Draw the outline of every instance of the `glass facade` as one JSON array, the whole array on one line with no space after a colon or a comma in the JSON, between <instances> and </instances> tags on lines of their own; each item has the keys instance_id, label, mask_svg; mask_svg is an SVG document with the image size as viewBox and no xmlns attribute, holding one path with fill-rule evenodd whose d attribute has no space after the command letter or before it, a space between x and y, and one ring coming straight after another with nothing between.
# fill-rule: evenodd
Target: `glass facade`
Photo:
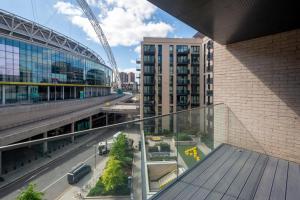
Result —
<instances>
[{"instance_id":1,"label":"glass facade","mask_svg":"<svg viewBox=\"0 0 300 200\"><path fill-rule=\"evenodd\" d=\"M18 40L0 37L0 82L16 82L39 83L59 83L72 84L95 85L101 85L110 86L112 77L112 70L106 66L92 61L85 58L81 58L77 55L56 50L24 42Z\"/></svg>"},{"instance_id":2,"label":"glass facade","mask_svg":"<svg viewBox=\"0 0 300 200\"><path fill-rule=\"evenodd\" d=\"M1 100L2 104L8 104L24 102L29 102L33 103L43 101L59 100L101 96L109 94L112 80L112 71L109 67L80 56L71 53L18 40L0 36L0 72Z\"/></svg>"}]
</instances>

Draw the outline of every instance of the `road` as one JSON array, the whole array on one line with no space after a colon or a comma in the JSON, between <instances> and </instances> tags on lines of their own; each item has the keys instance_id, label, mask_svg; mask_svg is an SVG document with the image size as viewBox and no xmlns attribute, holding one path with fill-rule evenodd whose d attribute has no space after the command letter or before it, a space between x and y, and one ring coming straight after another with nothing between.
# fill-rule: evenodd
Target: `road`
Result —
<instances>
[{"instance_id":1,"label":"road","mask_svg":"<svg viewBox=\"0 0 300 200\"><path fill-rule=\"evenodd\" d=\"M66 174L70 171L72 167L76 166L78 163L85 162L89 164L93 167L95 162L95 145L99 142L111 137L116 132L125 128L121 126L119 127L106 129L102 130L96 138L91 137L91 141L87 141L77 148L66 154L61 158L55 162L53 162L32 173L6 188L0 188L0 195L1 199L6 200L11 200L16 198L20 191L20 189L23 189L28 183L32 182L36 184L39 191L44 191L46 199L51 200L56 199L70 187L71 187L67 182L66 178ZM96 162L101 162L102 157L96 155Z\"/></svg>"}]
</instances>

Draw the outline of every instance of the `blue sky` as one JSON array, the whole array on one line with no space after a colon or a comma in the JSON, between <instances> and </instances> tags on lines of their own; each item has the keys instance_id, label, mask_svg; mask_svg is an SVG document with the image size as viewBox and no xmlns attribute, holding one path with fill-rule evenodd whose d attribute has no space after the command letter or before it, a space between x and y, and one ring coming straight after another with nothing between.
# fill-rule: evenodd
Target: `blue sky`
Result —
<instances>
[{"instance_id":1,"label":"blue sky","mask_svg":"<svg viewBox=\"0 0 300 200\"><path fill-rule=\"evenodd\" d=\"M195 30L151 4L145 0L88 0L90 6L97 17L99 18L100 24L104 31L111 46L120 71L133 71L137 66L133 63L139 56L138 52L139 50L138 46L143 36L174 37L192 37L196 32ZM1 0L0 8L36 22L62 33L82 43L97 52L103 59L107 61L106 56L92 28L76 3L76 0Z\"/></svg>"}]
</instances>

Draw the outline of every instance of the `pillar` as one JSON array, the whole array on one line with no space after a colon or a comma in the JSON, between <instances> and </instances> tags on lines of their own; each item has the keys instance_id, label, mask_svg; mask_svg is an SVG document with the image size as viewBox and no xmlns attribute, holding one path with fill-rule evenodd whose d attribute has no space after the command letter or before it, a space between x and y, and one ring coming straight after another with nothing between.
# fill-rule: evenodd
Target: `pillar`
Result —
<instances>
[{"instance_id":1,"label":"pillar","mask_svg":"<svg viewBox=\"0 0 300 200\"><path fill-rule=\"evenodd\" d=\"M0 176L2 173L2 151L0 151Z\"/></svg>"},{"instance_id":2,"label":"pillar","mask_svg":"<svg viewBox=\"0 0 300 200\"><path fill-rule=\"evenodd\" d=\"M2 85L2 95L1 93L2 97L2 104L5 105L5 97L6 99L5 94L5 85Z\"/></svg>"},{"instance_id":3,"label":"pillar","mask_svg":"<svg viewBox=\"0 0 300 200\"><path fill-rule=\"evenodd\" d=\"M108 124L108 113L106 113L106 127Z\"/></svg>"},{"instance_id":4,"label":"pillar","mask_svg":"<svg viewBox=\"0 0 300 200\"><path fill-rule=\"evenodd\" d=\"M50 86L47 86L47 101L50 101Z\"/></svg>"},{"instance_id":5,"label":"pillar","mask_svg":"<svg viewBox=\"0 0 300 200\"><path fill-rule=\"evenodd\" d=\"M93 87L90 87L91 98L92 96L93 98Z\"/></svg>"},{"instance_id":6,"label":"pillar","mask_svg":"<svg viewBox=\"0 0 300 200\"><path fill-rule=\"evenodd\" d=\"M62 86L62 98L64 101L64 94L65 96L64 91L64 86Z\"/></svg>"},{"instance_id":7,"label":"pillar","mask_svg":"<svg viewBox=\"0 0 300 200\"><path fill-rule=\"evenodd\" d=\"M90 116L89 119L89 129L92 129L92 116Z\"/></svg>"},{"instance_id":8,"label":"pillar","mask_svg":"<svg viewBox=\"0 0 300 200\"><path fill-rule=\"evenodd\" d=\"M31 97L30 93L31 95L31 90L30 86L27 86L27 92L28 98L27 96L29 103L30 101L30 95Z\"/></svg>"},{"instance_id":9,"label":"pillar","mask_svg":"<svg viewBox=\"0 0 300 200\"><path fill-rule=\"evenodd\" d=\"M48 141L44 141L43 144L43 153L47 153L48 151ZM46 132L44 133L43 134L43 138L47 138L47 132Z\"/></svg>"},{"instance_id":10,"label":"pillar","mask_svg":"<svg viewBox=\"0 0 300 200\"><path fill-rule=\"evenodd\" d=\"M56 101L57 97L56 98L57 95L56 90L56 86L54 86L54 98L55 96L54 100Z\"/></svg>"},{"instance_id":11,"label":"pillar","mask_svg":"<svg viewBox=\"0 0 300 200\"><path fill-rule=\"evenodd\" d=\"M76 98L77 94L76 96L77 90L76 92L76 87L74 87L74 99L76 99Z\"/></svg>"},{"instance_id":12,"label":"pillar","mask_svg":"<svg viewBox=\"0 0 300 200\"><path fill-rule=\"evenodd\" d=\"M84 99L86 96L86 87L83 87Z\"/></svg>"},{"instance_id":13,"label":"pillar","mask_svg":"<svg viewBox=\"0 0 300 200\"><path fill-rule=\"evenodd\" d=\"M113 123L116 123L116 113L113 113L114 119Z\"/></svg>"},{"instance_id":14,"label":"pillar","mask_svg":"<svg viewBox=\"0 0 300 200\"><path fill-rule=\"evenodd\" d=\"M71 125L71 133L74 133L75 131L75 123L74 121ZM72 143L74 143L75 137L76 136L72 135L71 138Z\"/></svg>"}]
</instances>

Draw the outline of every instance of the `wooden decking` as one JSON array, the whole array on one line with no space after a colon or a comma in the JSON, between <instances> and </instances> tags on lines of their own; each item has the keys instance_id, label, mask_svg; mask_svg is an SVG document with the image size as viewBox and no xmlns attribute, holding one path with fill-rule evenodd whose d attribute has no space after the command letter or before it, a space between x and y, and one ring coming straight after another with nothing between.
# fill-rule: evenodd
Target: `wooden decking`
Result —
<instances>
[{"instance_id":1,"label":"wooden decking","mask_svg":"<svg viewBox=\"0 0 300 200\"><path fill-rule=\"evenodd\" d=\"M300 200L300 168L299 164L283 160L258 153L238 148L228 145L223 145L212 153L204 160L191 170L187 172L175 182L152 198L156 200L253 200Z\"/></svg>"}]
</instances>

